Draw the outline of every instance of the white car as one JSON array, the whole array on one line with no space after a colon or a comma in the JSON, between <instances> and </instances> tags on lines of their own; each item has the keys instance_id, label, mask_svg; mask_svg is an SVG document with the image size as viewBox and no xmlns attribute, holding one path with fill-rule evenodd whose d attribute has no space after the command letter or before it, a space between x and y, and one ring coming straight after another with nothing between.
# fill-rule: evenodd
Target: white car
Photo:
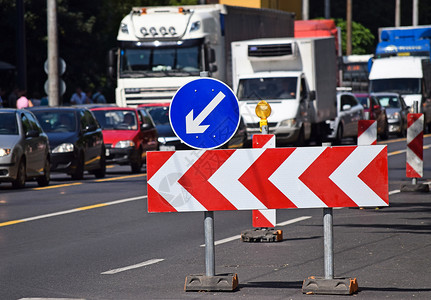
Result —
<instances>
[{"instance_id":1,"label":"white car","mask_svg":"<svg viewBox=\"0 0 431 300\"><path fill-rule=\"evenodd\" d=\"M356 141L358 133L358 121L363 119L364 113L364 109L357 99L352 93L343 91L344 92L337 92L337 117L333 120L327 121L332 132L327 137L332 140L337 144L339 144L343 138L352 138Z\"/></svg>"}]
</instances>

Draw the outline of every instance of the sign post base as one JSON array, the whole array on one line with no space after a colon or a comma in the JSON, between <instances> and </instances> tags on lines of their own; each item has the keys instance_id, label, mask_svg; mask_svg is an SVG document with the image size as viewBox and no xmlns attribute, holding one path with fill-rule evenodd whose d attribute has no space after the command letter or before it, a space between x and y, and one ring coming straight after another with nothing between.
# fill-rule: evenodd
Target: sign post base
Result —
<instances>
[{"instance_id":1,"label":"sign post base","mask_svg":"<svg viewBox=\"0 0 431 300\"><path fill-rule=\"evenodd\" d=\"M417 184L402 184L401 187L401 192L422 192L426 193L430 191L429 185L428 184L420 183Z\"/></svg>"},{"instance_id":2,"label":"sign post base","mask_svg":"<svg viewBox=\"0 0 431 300\"><path fill-rule=\"evenodd\" d=\"M282 230L277 230L273 228L256 228L254 229L245 231L241 233L241 240L244 242L278 242L283 240L283 234Z\"/></svg>"},{"instance_id":3,"label":"sign post base","mask_svg":"<svg viewBox=\"0 0 431 300\"><path fill-rule=\"evenodd\" d=\"M351 295L358 291L358 284L356 278L339 278L327 279L312 276L304 280L302 288L302 292L305 294L317 294L340 295Z\"/></svg>"},{"instance_id":4,"label":"sign post base","mask_svg":"<svg viewBox=\"0 0 431 300\"><path fill-rule=\"evenodd\" d=\"M228 274L223 274L211 276L201 275L190 275L186 277L184 290L186 291L234 291L238 286L238 278L237 274L230 273Z\"/></svg>"}]
</instances>

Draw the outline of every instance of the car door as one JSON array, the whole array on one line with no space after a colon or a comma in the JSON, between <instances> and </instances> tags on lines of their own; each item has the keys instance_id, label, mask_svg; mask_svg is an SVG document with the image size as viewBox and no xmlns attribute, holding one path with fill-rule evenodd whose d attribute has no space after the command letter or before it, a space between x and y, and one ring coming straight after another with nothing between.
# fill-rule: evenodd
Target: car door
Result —
<instances>
[{"instance_id":1,"label":"car door","mask_svg":"<svg viewBox=\"0 0 431 300\"><path fill-rule=\"evenodd\" d=\"M103 138L102 134L97 122L89 110L80 110L80 120L83 142L85 150L85 161L86 169L91 169L99 165L100 156L102 152Z\"/></svg>"},{"instance_id":2,"label":"car door","mask_svg":"<svg viewBox=\"0 0 431 300\"><path fill-rule=\"evenodd\" d=\"M158 146L158 138L157 131L151 118L148 114L144 109L139 109L138 112L140 124L140 130L142 131L143 143L143 148L145 152L148 151L153 151L157 150Z\"/></svg>"},{"instance_id":3,"label":"car door","mask_svg":"<svg viewBox=\"0 0 431 300\"><path fill-rule=\"evenodd\" d=\"M39 163L40 157L41 149L39 149L39 144L40 140L39 133L33 126L34 120L29 113L22 112L20 115L23 129L23 148L26 158L26 171L28 176L36 175L39 168L40 162Z\"/></svg>"},{"instance_id":4,"label":"car door","mask_svg":"<svg viewBox=\"0 0 431 300\"><path fill-rule=\"evenodd\" d=\"M349 99L349 95L345 94L342 94L340 98L340 119L343 125L343 136L345 137L350 136L353 129L352 128L352 124L351 105Z\"/></svg>"}]
</instances>

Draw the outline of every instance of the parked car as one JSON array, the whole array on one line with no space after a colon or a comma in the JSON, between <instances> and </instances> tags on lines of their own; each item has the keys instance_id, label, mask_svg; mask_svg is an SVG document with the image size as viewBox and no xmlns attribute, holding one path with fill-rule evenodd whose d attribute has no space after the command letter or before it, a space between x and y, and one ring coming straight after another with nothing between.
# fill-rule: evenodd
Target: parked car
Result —
<instances>
[{"instance_id":1,"label":"parked car","mask_svg":"<svg viewBox=\"0 0 431 300\"><path fill-rule=\"evenodd\" d=\"M113 163L121 165L130 165L133 173L137 173L141 171L142 166L146 161L146 152L158 149L157 131L151 119L146 116L141 112L134 108L130 107L100 107L91 109L103 130L103 135L106 147L106 159L108 163Z\"/></svg>"},{"instance_id":2,"label":"parked car","mask_svg":"<svg viewBox=\"0 0 431 300\"><path fill-rule=\"evenodd\" d=\"M42 127L48 136L51 150L51 170L54 172L60 172L68 174L74 179L77 180L84 178L84 172L87 171L99 178L105 177L106 170L105 151L105 147L103 140L102 130L94 116L89 110L83 107L33 107L28 110L31 110L37 118Z\"/></svg>"},{"instance_id":3,"label":"parked car","mask_svg":"<svg viewBox=\"0 0 431 300\"><path fill-rule=\"evenodd\" d=\"M380 105L385 108L387 118L388 122L388 132L391 134L395 134L399 136L406 136L407 130L407 115L411 109L406 104L403 98L397 93L373 93L372 96L379 101Z\"/></svg>"},{"instance_id":4,"label":"parked car","mask_svg":"<svg viewBox=\"0 0 431 300\"><path fill-rule=\"evenodd\" d=\"M377 133L380 138L384 140L388 139L388 119L384 107L382 107L377 99L369 94L355 94L355 95L364 108L364 117L370 120L377 120Z\"/></svg>"},{"instance_id":5,"label":"parked car","mask_svg":"<svg viewBox=\"0 0 431 300\"><path fill-rule=\"evenodd\" d=\"M333 120L327 121L331 130L331 132L327 138L334 140L337 144L341 143L343 138L352 138L356 141L358 133L358 121L362 119L364 114L364 109L355 96L352 92L340 91L337 94L337 117Z\"/></svg>"},{"instance_id":6,"label":"parked car","mask_svg":"<svg viewBox=\"0 0 431 300\"><path fill-rule=\"evenodd\" d=\"M159 150L164 151L187 150L193 149L187 145L180 140L176 135L173 130L170 123L169 116L169 107L170 103L146 103L138 106L138 109L146 111L150 114L154 122L158 132ZM246 133L246 129L245 124L241 118L239 126L235 134L222 148L239 148L243 147L247 139Z\"/></svg>"},{"instance_id":7,"label":"parked car","mask_svg":"<svg viewBox=\"0 0 431 300\"><path fill-rule=\"evenodd\" d=\"M0 182L11 182L14 188L20 188L24 187L27 180L36 180L39 186L48 186L50 179L50 163L49 142L48 138L36 118L30 111L18 109L0 109Z\"/></svg>"}]
</instances>

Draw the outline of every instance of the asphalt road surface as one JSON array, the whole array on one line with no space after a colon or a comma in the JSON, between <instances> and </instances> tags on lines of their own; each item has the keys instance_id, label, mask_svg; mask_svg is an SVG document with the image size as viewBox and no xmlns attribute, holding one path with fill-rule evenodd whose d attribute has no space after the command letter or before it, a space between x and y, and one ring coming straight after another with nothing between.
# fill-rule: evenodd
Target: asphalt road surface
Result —
<instances>
[{"instance_id":1,"label":"asphalt road surface","mask_svg":"<svg viewBox=\"0 0 431 300\"><path fill-rule=\"evenodd\" d=\"M24 190L14 190L4 183L0 185L0 300L31 299L283 299L334 299L329 295L303 295L301 289L303 280L310 276L324 276L322 209L301 209L279 210L277 214L278 229L283 230L284 240L277 243L243 243L239 238L241 232L251 228L251 213L247 211L215 212L215 274L236 273L239 279L239 288L232 292L184 292L185 277L194 274L205 274L205 266L203 213L171 213L147 214L145 169L141 174L130 174L130 167L110 166L107 178L99 180L88 174L82 181L72 181L64 174L54 174L50 187L40 188L31 181ZM335 277L358 278L359 292L352 296L359 299L431 299L431 193L400 192L400 184L412 182L405 177L405 139L388 140L388 153L390 206L378 209L374 208L363 209L351 208L334 209L334 245ZM431 138L428 134L424 141L424 177L419 183L431 183Z\"/></svg>"}]
</instances>

